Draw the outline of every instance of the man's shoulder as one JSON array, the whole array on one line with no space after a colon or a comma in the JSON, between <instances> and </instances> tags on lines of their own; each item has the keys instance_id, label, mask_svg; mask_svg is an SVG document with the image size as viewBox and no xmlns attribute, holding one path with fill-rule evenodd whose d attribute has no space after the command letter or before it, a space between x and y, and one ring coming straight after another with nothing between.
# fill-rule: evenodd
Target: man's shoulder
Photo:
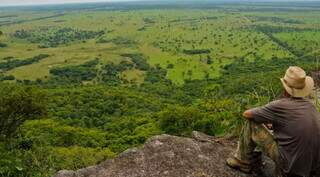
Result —
<instances>
[{"instance_id":1,"label":"man's shoulder","mask_svg":"<svg viewBox=\"0 0 320 177\"><path fill-rule=\"evenodd\" d=\"M269 103L268 106L283 107L285 107L298 104L300 105L303 104L307 104L311 106L313 105L312 101L308 99L299 98L295 99L297 98L281 98L279 99L278 99Z\"/></svg>"},{"instance_id":2,"label":"man's shoulder","mask_svg":"<svg viewBox=\"0 0 320 177\"><path fill-rule=\"evenodd\" d=\"M276 100L275 100L271 102L266 105L268 107L278 108L287 107L293 104L296 104L294 103L295 101L290 98L281 98Z\"/></svg>"},{"instance_id":3,"label":"man's shoulder","mask_svg":"<svg viewBox=\"0 0 320 177\"><path fill-rule=\"evenodd\" d=\"M287 98L281 98L276 100L270 102L270 103L267 104L267 106L277 106L281 105L286 104L291 101Z\"/></svg>"}]
</instances>

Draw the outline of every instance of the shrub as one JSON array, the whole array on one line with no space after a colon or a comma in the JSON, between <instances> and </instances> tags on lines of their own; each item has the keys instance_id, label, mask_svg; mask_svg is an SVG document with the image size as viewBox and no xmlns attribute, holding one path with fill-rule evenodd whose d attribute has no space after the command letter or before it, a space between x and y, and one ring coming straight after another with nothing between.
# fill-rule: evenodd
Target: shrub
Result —
<instances>
[{"instance_id":1,"label":"shrub","mask_svg":"<svg viewBox=\"0 0 320 177\"><path fill-rule=\"evenodd\" d=\"M188 55L204 54L208 54L212 52L208 49L197 49L189 50L185 49L184 51L183 49L183 53L187 54Z\"/></svg>"},{"instance_id":2,"label":"shrub","mask_svg":"<svg viewBox=\"0 0 320 177\"><path fill-rule=\"evenodd\" d=\"M96 66L99 62L98 58L94 60L92 60L80 65L74 66L69 66L58 68L54 68L50 70L50 74L51 74L62 79L65 79L69 81L74 82L89 81L93 79L97 76L96 70Z\"/></svg>"},{"instance_id":3,"label":"shrub","mask_svg":"<svg viewBox=\"0 0 320 177\"><path fill-rule=\"evenodd\" d=\"M12 75L4 75L0 74L0 81L11 80L15 80L15 77Z\"/></svg>"},{"instance_id":4,"label":"shrub","mask_svg":"<svg viewBox=\"0 0 320 177\"><path fill-rule=\"evenodd\" d=\"M167 133L174 135L182 135L187 136L191 134L192 130L194 130L194 126L198 121L203 119L204 118L204 114L194 107L182 107L176 106L178 107L171 107L161 112L158 116L160 129L166 132Z\"/></svg>"},{"instance_id":5,"label":"shrub","mask_svg":"<svg viewBox=\"0 0 320 177\"><path fill-rule=\"evenodd\" d=\"M96 37L100 37L106 33L103 31L91 31L76 29L66 27L62 28L45 28L47 27L28 31L23 29L21 30L17 30L14 34L15 38L26 39L33 43L40 43L39 46L41 48L56 47L60 45L67 44L68 44L75 41L84 41L88 39L92 39Z\"/></svg>"},{"instance_id":6,"label":"shrub","mask_svg":"<svg viewBox=\"0 0 320 177\"><path fill-rule=\"evenodd\" d=\"M46 108L45 103L46 97L44 93L33 87L28 87L16 85L2 85L0 88L0 137L5 138L5 139L11 136L16 132L17 128L21 125L27 120L38 118L44 116L46 113Z\"/></svg>"},{"instance_id":7,"label":"shrub","mask_svg":"<svg viewBox=\"0 0 320 177\"><path fill-rule=\"evenodd\" d=\"M89 166L94 165L107 159L115 156L115 152L114 154L110 149L106 148L88 148L76 146L72 146L74 147L69 147L67 148L63 147L59 147L53 148L51 153L54 158L53 158L56 165L55 168L57 170L67 169L74 170L85 167Z\"/></svg>"},{"instance_id":8,"label":"shrub","mask_svg":"<svg viewBox=\"0 0 320 177\"><path fill-rule=\"evenodd\" d=\"M3 43L0 42L0 48L4 48L8 46L7 44ZM1 37L1 33L0 35Z\"/></svg>"},{"instance_id":9,"label":"shrub","mask_svg":"<svg viewBox=\"0 0 320 177\"><path fill-rule=\"evenodd\" d=\"M5 62L0 63L0 69L3 69L1 70L7 71L15 68L18 67L26 65L29 65L40 61L50 56L46 54L40 54L36 56L34 56L34 57L23 60L13 59L6 60Z\"/></svg>"}]
</instances>

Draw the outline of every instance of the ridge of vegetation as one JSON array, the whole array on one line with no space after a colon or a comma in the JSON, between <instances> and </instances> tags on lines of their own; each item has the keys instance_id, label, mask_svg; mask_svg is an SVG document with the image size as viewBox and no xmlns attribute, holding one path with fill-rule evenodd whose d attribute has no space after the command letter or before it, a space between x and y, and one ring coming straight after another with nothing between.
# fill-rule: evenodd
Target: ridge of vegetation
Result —
<instances>
[{"instance_id":1,"label":"ridge of vegetation","mask_svg":"<svg viewBox=\"0 0 320 177\"><path fill-rule=\"evenodd\" d=\"M24 60L14 59L9 59L4 62L1 62L0 65L0 70L4 71L8 71L15 68L22 66L28 65L39 62L40 61L44 59L49 57L49 55L45 54L40 54L36 56Z\"/></svg>"},{"instance_id":2,"label":"ridge of vegetation","mask_svg":"<svg viewBox=\"0 0 320 177\"><path fill-rule=\"evenodd\" d=\"M42 28L30 31L27 31L23 29L22 30L18 30L14 33L14 37L22 39L26 39L32 43L40 43L38 48L44 48L55 47L66 44L76 41L83 41L104 35L105 33L104 31L100 31L96 32L92 31L80 30L64 27L66 28L59 28L55 29L49 28Z\"/></svg>"}]
</instances>

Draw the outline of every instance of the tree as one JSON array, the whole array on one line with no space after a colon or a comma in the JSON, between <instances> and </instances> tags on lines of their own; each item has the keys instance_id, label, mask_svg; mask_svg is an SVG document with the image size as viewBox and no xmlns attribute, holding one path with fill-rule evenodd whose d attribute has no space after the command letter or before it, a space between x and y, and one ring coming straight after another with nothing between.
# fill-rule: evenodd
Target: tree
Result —
<instances>
[{"instance_id":1,"label":"tree","mask_svg":"<svg viewBox=\"0 0 320 177\"><path fill-rule=\"evenodd\" d=\"M16 131L20 125L21 125L27 120L38 118L46 114L45 100L47 100L45 94L33 87L29 87L16 85L4 85L0 87L0 137L5 139L9 138L16 133Z\"/></svg>"},{"instance_id":2,"label":"tree","mask_svg":"<svg viewBox=\"0 0 320 177\"><path fill-rule=\"evenodd\" d=\"M203 120L204 114L198 109L194 107L188 107L172 106L174 107L169 107L158 114L159 124L160 129L164 131L166 133L174 135L182 135L186 136L191 134L192 130L194 130L194 125L195 125L197 121Z\"/></svg>"},{"instance_id":3,"label":"tree","mask_svg":"<svg viewBox=\"0 0 320 177\"><path fill-rule=\"evenodd\" d=\"M171 69L174 68L174 64L171 63L167 65L167 69Z\"/></svg>"},{"instance_id":4,"label":"tree","mask_svg":"<svg viewBox=\"0 0 320 177\"><path fill-rule=\"evenodd\" d=\"M207 64L209 64L209 65L213 63L212 59L210 55L207 55Z\"/></svg>"},{"instance_id":5,"label":"tree","mask_svg":"<svg viewBox=\"0 0 320 177\"><path fill-rule=\"evenodd\" d=\"M0 36L4 35L3 34L2 30L1 32L0 30Z\"/></svg>"}]
</instances>

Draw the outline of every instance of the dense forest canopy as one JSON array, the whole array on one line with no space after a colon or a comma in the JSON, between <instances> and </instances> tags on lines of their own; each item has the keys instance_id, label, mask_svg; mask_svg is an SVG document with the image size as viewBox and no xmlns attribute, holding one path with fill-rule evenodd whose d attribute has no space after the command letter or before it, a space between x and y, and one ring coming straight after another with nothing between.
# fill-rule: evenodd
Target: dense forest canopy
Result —
<instances>
[{"instance_id":1,"label":"dense forest canopy","mask_svg":"<svg viewBox=\"0 0 320 177\"><path fill-rule=\"evenodd\" d=\"M194 130L217 136L237 136L242 124L241 114L245 109L262 105L282 94L280 79L289 65L299 65L318 80L320 44L319 26L320 22L319 3L315 2L238 4L202 1L195 3L176 4L171 2L86 4L11 8L0 9L0 176L13 177L32 176L37 177L50 176L60 169L76 169L96 164L106 159L111 158L129 148L139 146L152 136L165 133L187 137Z\"/></svg>"}]
</instances>

